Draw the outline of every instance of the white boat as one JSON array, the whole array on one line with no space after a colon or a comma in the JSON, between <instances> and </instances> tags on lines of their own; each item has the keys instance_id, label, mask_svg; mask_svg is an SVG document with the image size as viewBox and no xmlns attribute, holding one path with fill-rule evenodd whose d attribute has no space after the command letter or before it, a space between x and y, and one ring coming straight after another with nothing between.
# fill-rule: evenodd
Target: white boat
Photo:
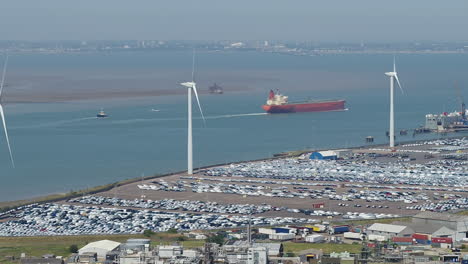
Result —
<instances>
[{"instance_id":1,"label":"white boat","mask_svg":"<svg viewBox=\"0 0 468 264\"><path fill-rule=\"evenodd\" d=\"M97 117L100 118L108 117L108 116L103 110L102 108L99 113L98 111Z\"/></svg>"}]
</instances>

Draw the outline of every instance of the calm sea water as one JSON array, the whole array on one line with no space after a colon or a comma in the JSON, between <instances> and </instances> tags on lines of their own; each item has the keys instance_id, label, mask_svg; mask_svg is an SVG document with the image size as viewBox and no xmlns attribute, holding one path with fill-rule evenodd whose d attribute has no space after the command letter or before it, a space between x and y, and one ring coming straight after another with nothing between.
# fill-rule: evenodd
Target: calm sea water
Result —
<instances>
[{"instance_id":1,"label":"calm sea water","mask_svg":"<svg viewBox=\"0 0 468 264\"><path fill-rule=\"evenodd\" d=\"M333 148L363 145L365 136L374 136L377 143L386 143L385 132L388 126L388 104L389 80L383 73L392 69L392 57L385 55L334 55L314 57L300 57L271 54L234 52L230 53L200 53L197 57L197 79L202 92L213 82L221 83L227 92L223 95L201 94L201 100L207 120L205 128L196 109L194 113L194 166L267 157L282 151L309 148ZM17 168L11 168L3 133L0 139L0 201L12 200L80 189L124 179L186 169L186 94L159 97L107 99L41 103L6 104L6 112L12 146ZM55 93L68 94L72 97L78 92L96 91L101 93L133 90L184 89L176 84L191 77L191 52L128 52L95 54L18 54L11 56L6 96L16 94L49 95L52 99ZM456 79L465 97L468 84L468 55L399 55L397 59L399 76L405 90L405 95L396 90L396 129L411 129L424 124L424 114L457 110L457 93L453 83ZM349 111L339 112L264 115L260 107L264 102L270 88L279 89L293 100L308 98L345 98ZM101 107L111 116L106 119L93 118ZM397 140L413 140L412 135L408 135Z\"/></svg>"}]
</instances>

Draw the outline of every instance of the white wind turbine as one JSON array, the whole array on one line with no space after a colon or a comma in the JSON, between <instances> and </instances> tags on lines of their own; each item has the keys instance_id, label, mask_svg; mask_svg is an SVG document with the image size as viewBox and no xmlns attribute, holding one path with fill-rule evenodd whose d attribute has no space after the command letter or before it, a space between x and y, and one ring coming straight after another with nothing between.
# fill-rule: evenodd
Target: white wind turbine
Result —
<instances>
[{"instance_id":1,"label":"white wind turbine","mask_svg":"<svg viewBox=\"0 0 468 264\"><path fill-rule=\"evenodd\" d=\"M402 93L404 93L401 84L400 84L396 70L395 62L395 58L394 57L393 66L393 71L391 72L387 72L384 74L390 77L390 125L389 129L390 145L391 148L395 147L394 118L394 80L396 80L400 89Z\"/></svg>"},{"instance_id":2,"label":"white wind turbine","mask_svg":"<svg viewBox=\"0 0 468 264\"><path fill-rule=\"evenodd\" d=\"M4 112L2 104L2 92L3 90L6 73L6 71L8 60L8 54L7 54L5 59L2 77L0 85L0 114L2 121L5 135L8 148L11 162L13 167L15 167L15 166L11 149L8 135L6 123L5 119Z\"/></svg>"},{"instance_id":3,"label":"white wind turbine","mask_svg":"<svg viewBox=\"0 0 468 264\"><path fill-rule=\"evenodd\" d=\"M203 121L205 122L205 120L202 109L200 103L194 79L195 56L195 52L193 53L192 74L192 82L187 82L181 83L181 85L187 87L188 91L188 129L187 152L187 159L188 157L187 164L188 162L187 174L192 175L193 173L193 155L192 132L192 90L194 92Z\"/></svg>"}]
</instances>

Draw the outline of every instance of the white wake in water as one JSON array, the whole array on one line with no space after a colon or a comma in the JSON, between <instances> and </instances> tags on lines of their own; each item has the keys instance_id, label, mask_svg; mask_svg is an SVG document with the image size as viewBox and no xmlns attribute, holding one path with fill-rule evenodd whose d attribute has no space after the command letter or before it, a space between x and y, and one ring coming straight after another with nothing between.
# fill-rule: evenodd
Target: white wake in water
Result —
<instances>
[{"instance_id":1,"label":"white wake in water","mask_svg":"<svg viewBox=\"0 0 468 264\"><path fill-rule=\"evenodd\" d=\"M266 115L269 113L250 113L246 114L236 114L226 115L212 116L208 116L204 118L206 119L213 119L228 118L237 117L254 116L259 116ZM199 117L196 119L201 119L201 117Z\"/></svg>"},{"instance_id":2,"label":"white wake in water","mask_svg":"<svg viewBox=\"0 0 468 264\"><path fill-rule=\"evenodd\" d=\"M47 122L28 126L15 126L10 129L24 129L37 128L56 127L69 124L76 123L88 120L99 119L96 117L86 117L82 118L79 118L67 120L63 120L51 122ZM176 121L187 120L186 117L177 117L173 118L139 118L123 120L111 120L110 124L126 124L137 123L149 122L172 121ZM211 119L217 119L230 118L241 117L256 116L260 116L267 115L267 113L249 113L245 114L234 114L211 116L207 116L204 118L208 120ZM196 120L200 120L203 118L194 114L193 119Z\"/></svg>"},{"instance_id":3,"label":"white wake in water","mask_svg":"<svg viewBox=\"0 0 468 264\"><path fill-rule=\"evenodd\" d=\"M176 121L187 120L187 118L185 117L178 117L174 118L142 118L123 120L116 120L112 121L112 124L124 124L137 123L145 122L166 121ZM205 116L205 119L209 120L210 119L221 119L226 118L241 117L254 116L258 116L267 115L267 113L248 113L246 114L231 114L227 115L209 116ZM193 120L200 120L203 118L200 116L196 116L198 115L194 113Z\"/></svg>"}]
</instances>

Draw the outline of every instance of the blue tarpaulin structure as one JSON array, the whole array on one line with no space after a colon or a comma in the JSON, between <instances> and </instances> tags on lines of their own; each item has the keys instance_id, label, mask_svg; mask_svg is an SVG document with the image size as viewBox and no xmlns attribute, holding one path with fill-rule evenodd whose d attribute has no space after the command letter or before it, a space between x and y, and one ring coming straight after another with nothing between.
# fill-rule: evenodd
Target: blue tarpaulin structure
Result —
<instances>
[{"instance_id":1,"label":"blue tarpaulin structure","mask_svg":"<svg viewBox=\"0 0 468 264\"><path fill-rule=\"evenodd\" d=\"M314 160L336 160L337 158L337 153L333 151L322 151L320 152L313 152L310 156L309 158Z\"/></svg>"}]
</instances>

